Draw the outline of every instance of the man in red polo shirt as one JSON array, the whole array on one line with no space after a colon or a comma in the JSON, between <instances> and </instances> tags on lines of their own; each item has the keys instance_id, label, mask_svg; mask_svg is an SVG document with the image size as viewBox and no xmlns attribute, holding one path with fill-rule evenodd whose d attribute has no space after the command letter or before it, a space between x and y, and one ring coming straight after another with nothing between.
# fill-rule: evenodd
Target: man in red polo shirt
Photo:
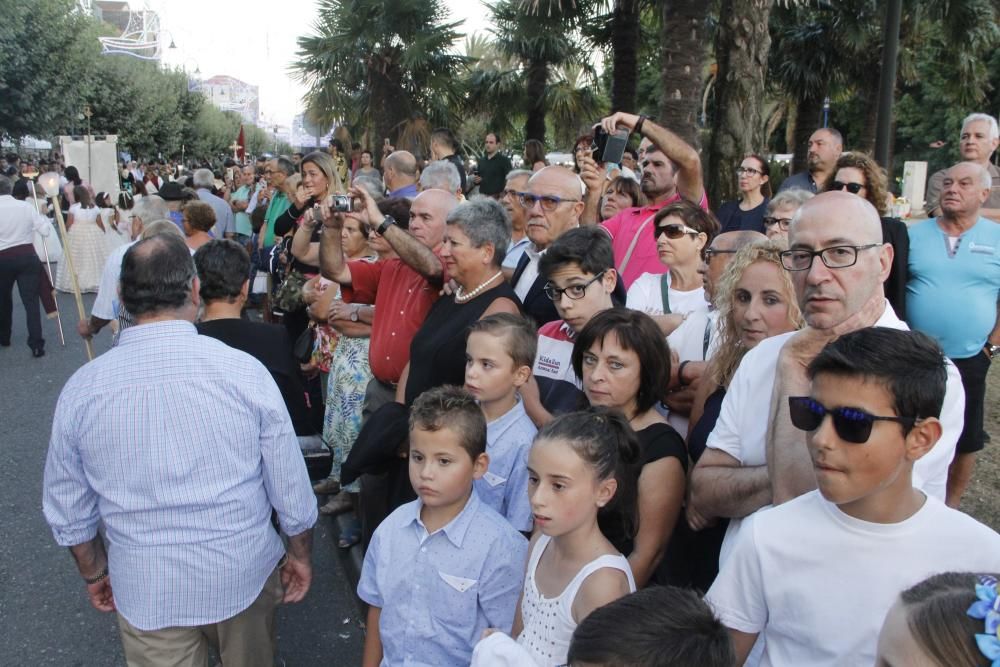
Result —
<instances>
[{"instance_id":1,"label":"man in red polo shirt","mask_svg":"<svg viewBox=\"0 0 1000 667\"><path fill-rule=\"evenodd\" d=\"M369 414L393 399L404 369L408 364L410 343L437 297L446 278L444 266L438 256L445 229L447 215L458 203L453 194L440 190L425 190L412 201L408 230L404 230L389 216L381 218L369 213L371 223L393 248L399 257L373 263L361 260L345 262L340 232L342 217L336 214L325 219L326 232L321 237L320 264L323 277L341 284L343 301L376 305L369 351L369 360L374 379L370 384L365 399L365 415ZM366 201L371 198L359 190L358 195Z\"/></svg>"},{"instance_id":2,"label":"man in red polo shirt","mask_svg":"<svg viewBox=\"0 0 1000 667\"><path fill-rule=\"evenodd\" d=\"M641 135L640 154L644 154L640 187L650 203L645 206L626 209L600 224L611 235L616 267L626 290L643 273L663 274L668 269L659 260L653 233L653 218L660 209L683 198L699 203L704 209L709 208L703 182L700 158L696 150L677 135L645 117L622 112L618 112L600 121L604 130L610 133L623 128ZM604 192L606 177L605 171L588 156L582 162L581 176L587 186L584 212L580 219L583 224L595 224L599 222L600 199Z\"/></svg>"}]
</instances>

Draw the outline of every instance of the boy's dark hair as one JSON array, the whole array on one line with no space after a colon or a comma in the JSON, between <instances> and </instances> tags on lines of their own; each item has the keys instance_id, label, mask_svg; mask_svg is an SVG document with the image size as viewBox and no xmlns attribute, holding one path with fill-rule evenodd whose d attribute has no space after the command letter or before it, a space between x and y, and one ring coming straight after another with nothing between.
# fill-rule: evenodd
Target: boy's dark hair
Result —
<instances>
[{"instance_id":1,"label":"boy's dark hair","mask_svg":"<svg viewBox=\"0 0 1000 667\"><path fill-rule=\"evenodd\" d=\"M200 282L199 294L206 303L219 300L226 300L230 303L234 303L249 275L250 261L249 254L241 245L231 240L224 239L211 241L201 246L193 255Z\"/></svg>"},{"instance_id":2,"label":"boy's dark hair","mask_svg":"<svg viewBox=\"0 0 1000 667\"><path fill-rule=\"evenodd\" d=\"M606 525L615 524L628 540L634 538L638 525L637 486L640 469L641 446L636 434L625 417L619 411L602 407L592 407L586 410L559 415L543 426L536 435L535 442L546 440L559 440L565 442L589 465L593 467L598 480L605 480L613 477L619 482L614 498L600 510L598 518L602 531Z\"/></svg>"},{"instance_id":3,"label":"boy's dark hair","mask_svg":"<svg viewBox=\"0 0 1000 667\"><path fill-rule=\"evenodd\" d=\"M645 412L664 399L670 378L671 357L669 348L659 327L649 315L635 310L617 307L601 311L592 317L579 333L574 343L571 361L577 377L583 377L583 356L598 340L602 345L608 335L614 334L622 348L635 352L639 359L639 388L636 397L636 408L638 413Z\"/></svg>"},{"instance_id":4,"label":"boy's dark hair","mask_svg":"<svg viewBox=\"0 0 1000 667\"><path fill-rule=\"evenodd\" d=\"M885 386L892 397L893 407L897 416L919 419L940 416L946 390L947 376L946 361L940 346L924 333L879 327L869 327L842 336L825 347L811 362L807 371L810 381L820 374L828 374L874 380Z\"/></svg>"},{"instance_id":5,"label":"boy's dark hair","mask_svg":"<svg viewBox=\"0 0 1000 667\"><path fill-rule=\"evenodd\" d=\"M512 359L516 368L524 366L533 367L537 349L537 332L532 322L522 316L509 313L496 313L480 319L473 323L467 333L484 332L502 339L505 351Z\"/></svg>"},{"instance_id":6,"label":"boy's dark hair","mask_svg":"<svg viewBox=\"0 0 1000 667\"><path fill-rule=\"evenodd\" d=\"M418 396L410 409L409 428L411 432L416 429L433 432L446 428L450 429L459 436L460 445L473 460L486 451L486 422L482 410L471 395L460 387L445 385L427 391Z\"/></svg>"},{"instance_id":7,"label":"boy's dark hair","mask_svg":"<svg viewBox=\"0 0 1000 667\"><path fill-rule=\"evenodd\" d=\"M579 623L573 634L567 660L570 665L583 663L614 667L729 667L735 663L735 652L727 630L697 593L689 589L655 586L628 595L595 610Z\"/></svg>"},{"instance_id":8,"label":"boy's dark hair","mask_svg":"<svg viewBox=\"0 0 1000 667\"><path fill-rule=\"evenodd\" d=\"M604 230L596 226L586 226L568 230L554 240L539 261L539 272L546 280L550 279L552 273L568 264L577 264L582 271L595 276L615 267L613 250L610 238Z\"/></svg>"}]
</instances>

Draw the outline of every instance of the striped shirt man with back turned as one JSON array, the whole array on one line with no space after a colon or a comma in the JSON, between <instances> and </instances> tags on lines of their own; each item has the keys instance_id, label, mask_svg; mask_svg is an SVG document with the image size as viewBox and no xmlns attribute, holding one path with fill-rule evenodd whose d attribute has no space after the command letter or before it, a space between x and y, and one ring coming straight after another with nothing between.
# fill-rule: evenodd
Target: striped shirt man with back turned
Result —
<instances>
[{"instance_id":1,"label":"striped shirt man with back turned","mask_svg":"<svg viewBox=\"0 0 1000 667\"><path fill-rule=\"evenodd\" d=\"M64 386L56 408L44 474L43 510L57 542L70 548L94 608L116 613L128 665L206 665L210 643L216 646L224 665L272 666L275 649L274 613L278 604L301 601L310 588L312 529L317 517L316 505L288 411L268 370L253 357L197 333L193 323L199 306L199 286L191 255L182 239L161 234L132 245L123 259L120 283L121 300L137 323L122 333L119 345L78 370ZM271 524L272 507L288 544Z\"/></svg>"}]
</instances>

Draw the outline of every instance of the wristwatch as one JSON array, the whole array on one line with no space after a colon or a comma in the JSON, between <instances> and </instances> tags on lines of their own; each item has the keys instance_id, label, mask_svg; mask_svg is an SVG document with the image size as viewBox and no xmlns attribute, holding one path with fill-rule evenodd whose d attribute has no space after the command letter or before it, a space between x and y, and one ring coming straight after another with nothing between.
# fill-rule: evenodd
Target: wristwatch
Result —
<instances>
[{"instance_id":1,"label":"wristwatch","mask_svg":"<svg viewBox=\"0 0 1000 667\"><path fill-rule=\"evenodd\" d=\"M360 306L354 305L351 310L349 318L353 322L359 322L359 314Z\"/></svg>"},{"instance_id":2,"label":"wristwatch","mask_svg":"<svg viewBox=\"0 0 1000 667\"><path fill-rule=\"evenodd\" d=\"M377 232L380 236L384 236L388 228L393 225L397 224L392 216L386 215L381 223L377 228Z\"/></svg>"},{"instance_id":3,"label":"wristwatch","mask_svg":"<svg viewBox=\"0 0 1000 667\"><path fill-rule=\"evenodd\" d=\"M995 358L1000 352L1000 345L995 345L988 343L986 343L983 348L987 355L991 360Z\"/></svg>"}]
</instances>

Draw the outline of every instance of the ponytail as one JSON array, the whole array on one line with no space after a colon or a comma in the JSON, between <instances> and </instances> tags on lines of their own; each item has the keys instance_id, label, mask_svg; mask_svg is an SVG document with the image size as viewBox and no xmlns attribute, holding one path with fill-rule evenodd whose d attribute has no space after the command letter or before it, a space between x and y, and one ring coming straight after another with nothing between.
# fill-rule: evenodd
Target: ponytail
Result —
<instances>
[{"instance_id":1,"label":"ponytail","mask_svg":"<svg viewBox=\"0 0 1000 667\"><path fill-rule=\"evenodd\" d=\"M628 539L632 539L638 527L638 477L641 467L641 448L637 436L626 418L619 411L596 406L587 410L561 415L552 420L539 431L536 440L560 440L568 443L583 460L594 468L597 478L602 481L614 477L617 482L617 490L613 499L598 513L598 519L604 533L609 533L604 527L609 524L620 524Z\"/></svg>"}]
</instances>

